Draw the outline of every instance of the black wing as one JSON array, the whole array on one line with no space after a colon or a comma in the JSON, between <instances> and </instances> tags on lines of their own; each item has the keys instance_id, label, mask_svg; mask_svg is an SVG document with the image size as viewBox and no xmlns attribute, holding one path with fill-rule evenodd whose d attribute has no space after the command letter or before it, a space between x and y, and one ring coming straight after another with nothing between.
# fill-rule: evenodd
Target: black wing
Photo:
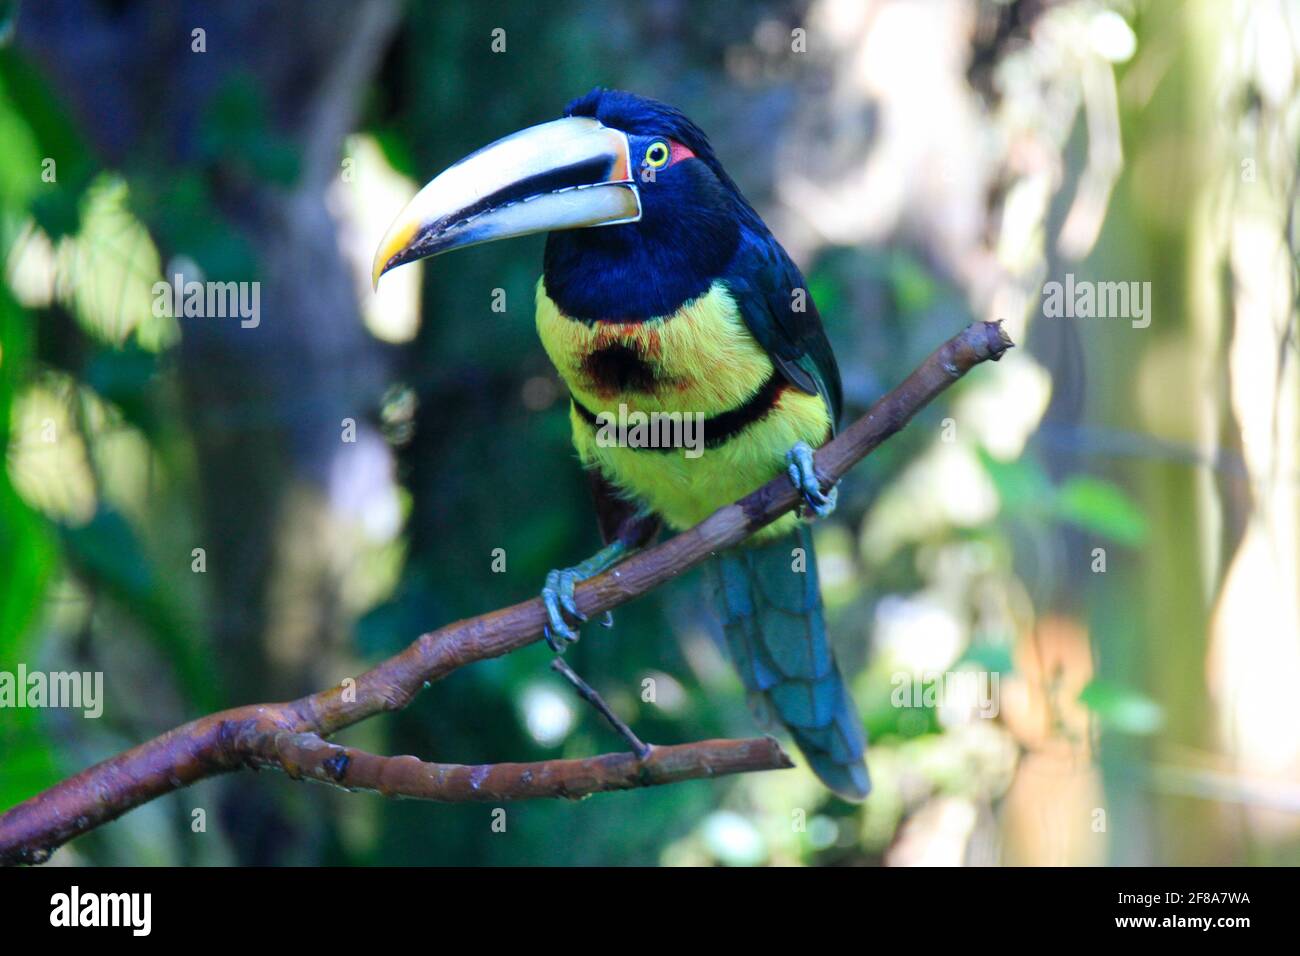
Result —
<instances>
[{"instance_id":1,"label":"black wing","mask_svg":"<svg viewBox=\"0 0 1300 956\"><path fill-rule=\"evenodd\" d=\"M831 411L832 427L836 428L842 409L842 389L839 370L817 310L801 273L778 242L764 228L764 235L743 230L741 244L723 281L733 295L742 318L750 332L770 356L775 366L790 383L809 394L821 394Z\"/></svg>"}]
</instances>

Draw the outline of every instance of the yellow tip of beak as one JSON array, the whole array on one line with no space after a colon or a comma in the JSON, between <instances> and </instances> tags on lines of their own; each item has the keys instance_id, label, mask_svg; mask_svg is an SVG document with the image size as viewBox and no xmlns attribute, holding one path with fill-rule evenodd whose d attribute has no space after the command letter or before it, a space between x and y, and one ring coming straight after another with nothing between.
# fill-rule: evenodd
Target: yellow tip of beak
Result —
<instances>
[{"instance_id":1,"label":"yellow tip of beak","mask_svg":"<svg viewBox=\"0 0 1300 956\"><path fill-rule=\"evenodd\" d=\"M389 264L395 256L407 249L418 229L418 223L405 223L398 221L392 225L377 249L372 267L372 286L376 291L380 279L387 270Z\"/></svg>"},{"instance_id":2,"label":"yellow tip of beak","mask_svg":"<svg viewBox=\"0 0 1300 956\"><path fill-rule=\"evenodd\" d=\"M372 283L376 289L382 274L402 263L485 242L535 233L634 222L641 217L640 197L632 177L628 134L605 126L591 117L566 117L522 130L496 141L443 171L415 194L389 228L377 249L372 268ZM546 178L554 187L519 201L496 201L501 195L513 195L538 177Z\"/></svg>"}]
</instances>

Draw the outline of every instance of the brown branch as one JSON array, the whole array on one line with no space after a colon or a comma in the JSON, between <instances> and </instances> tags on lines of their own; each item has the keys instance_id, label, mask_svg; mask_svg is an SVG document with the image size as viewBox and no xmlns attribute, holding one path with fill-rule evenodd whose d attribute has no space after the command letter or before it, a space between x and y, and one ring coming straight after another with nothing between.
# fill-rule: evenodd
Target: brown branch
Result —
<instances>
[{"instance_id":1,"label":"brown branch","mask_svg":"<svg viewBox=\"0 0 1300 956\"><path fill-rule=\"evenodd\" d=\"M404 708L424 686L471 662L504 655L538 640L547 616L539 598L493 612L444 626L419 638L405 650L364 673L349 688L342 685L287 703L244 706L200 718L77 774L0 815L0 863L43 862L56 847L150 800L204 778L250 766L277 767L304 778L403 795L460 801L475 799L491 779L492 800L580 794L719 774L786 767L790 762L772 740L714 741L653 749L645 762L629 754L534 764L503 764L480 768L425 764L408 757L383 758L324 743L323 738L375 714ZM696 526L630 559L576 589L577 607L589 616L614 608L650 590L719 551L736 545L798 504L800 499L788 479L781 475L734 504L721 508ZM838 481L850 468L903 427L936 396L981 361L998 359L1012 344L999 323L975 323L942 345L899 385L815 455L818 472L826 484Z\"/></svg>"},{"instance_id":2,"label":"brown branch","mask_svg":"<svg viewBox=\"0 0 1300 956\"><path fill-rule=\"evenodd\" d=\"M310 779L354 790L372 791L391 797L405 797L442 802L499 802L538 798L581 798L594 793L673 783L697 778L792 767L792 763L774 739L710 740L675 746L648 747L644 758L628 751L589 758L471 766L422 762L414 756L384 757L333 744L312 733L279 733L262 738L252 764L282 769L296 779Z\"/></svg>"}]
</instances>

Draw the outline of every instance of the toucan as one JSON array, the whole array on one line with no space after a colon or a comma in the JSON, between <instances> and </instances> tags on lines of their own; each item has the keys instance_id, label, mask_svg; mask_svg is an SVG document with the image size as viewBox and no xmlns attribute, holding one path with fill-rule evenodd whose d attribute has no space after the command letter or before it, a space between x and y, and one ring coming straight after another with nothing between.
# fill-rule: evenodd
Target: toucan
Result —
<instances>
[{"instance_id":1,"label":"toucan","mask_svg":"<svg viewBox=\"0 0 1300 956\"><path fill-rule=\"evenodd\" d=\"M397 216L375 253L373 279L400 265L470 245L547 231L542 275L536 285L536 324L543 346L569 391L573 443L591 484L603 549L580 564L548 573L541 594L549 618L545 638L557 652L576 639L584 618L574 602L575 586L646 546L664 526L682 531L784 472L806 504L756 533L745 545L712 557L709 574L730 655L757 709L785 724L818 778L845 799L860 800L869 792L863 725L830 650L808 517L833 511L837 489L823 488L811 452L834 434L843 404L839 371L819 315L799 270L721 165L705 134L677 108L625 91L597 89L570 102L561 118L515 132L470 154L432 179ZM693 445L644 439L689 431L624 426L645 421L695 425Z\"/></svg>"}]
</instances>

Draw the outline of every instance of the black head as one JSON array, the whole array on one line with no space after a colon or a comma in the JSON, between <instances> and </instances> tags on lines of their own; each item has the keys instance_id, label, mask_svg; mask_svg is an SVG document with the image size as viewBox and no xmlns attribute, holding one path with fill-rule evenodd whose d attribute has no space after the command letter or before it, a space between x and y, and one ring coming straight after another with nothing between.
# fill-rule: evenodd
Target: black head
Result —
<instances>
[{"instance_id":1,"label":"black head","mask_svg":"<svg viewBox=\"0 0 1300 956\"><path fill-rule=\"evenodd\" d=\"M387 271L406 263L480 243L546 231L545 283L549 294L568 315L587 320L636 320L672 314L683 302L705 293L731 262L744 234L764 230L718 162L704 133L678 110L654 100L619 91L596 90L570 103L564 117L510 134L460 160L430 181L397 216L375 253L374 282Z\"/></svg>"},{"instance_id":2,"label":"black head","mask_svg":"<svg viewBox=\"0 0 1300 956\"><path fill-rule=\"evenodd\" d=\"M634 181L640 193L641 215L638 221L592 229L550 232L546 246L545 277L547 292L566 314L583 319L637 320L670 314L684 302L705 293L730 262L740 240L740 221L748 209L735 186L720 165L704 132L678 109L655 100L622 91L597 89L569 103L564 115L595 118L604 126L627 133Z\"/></svg>"}]
</instances>

